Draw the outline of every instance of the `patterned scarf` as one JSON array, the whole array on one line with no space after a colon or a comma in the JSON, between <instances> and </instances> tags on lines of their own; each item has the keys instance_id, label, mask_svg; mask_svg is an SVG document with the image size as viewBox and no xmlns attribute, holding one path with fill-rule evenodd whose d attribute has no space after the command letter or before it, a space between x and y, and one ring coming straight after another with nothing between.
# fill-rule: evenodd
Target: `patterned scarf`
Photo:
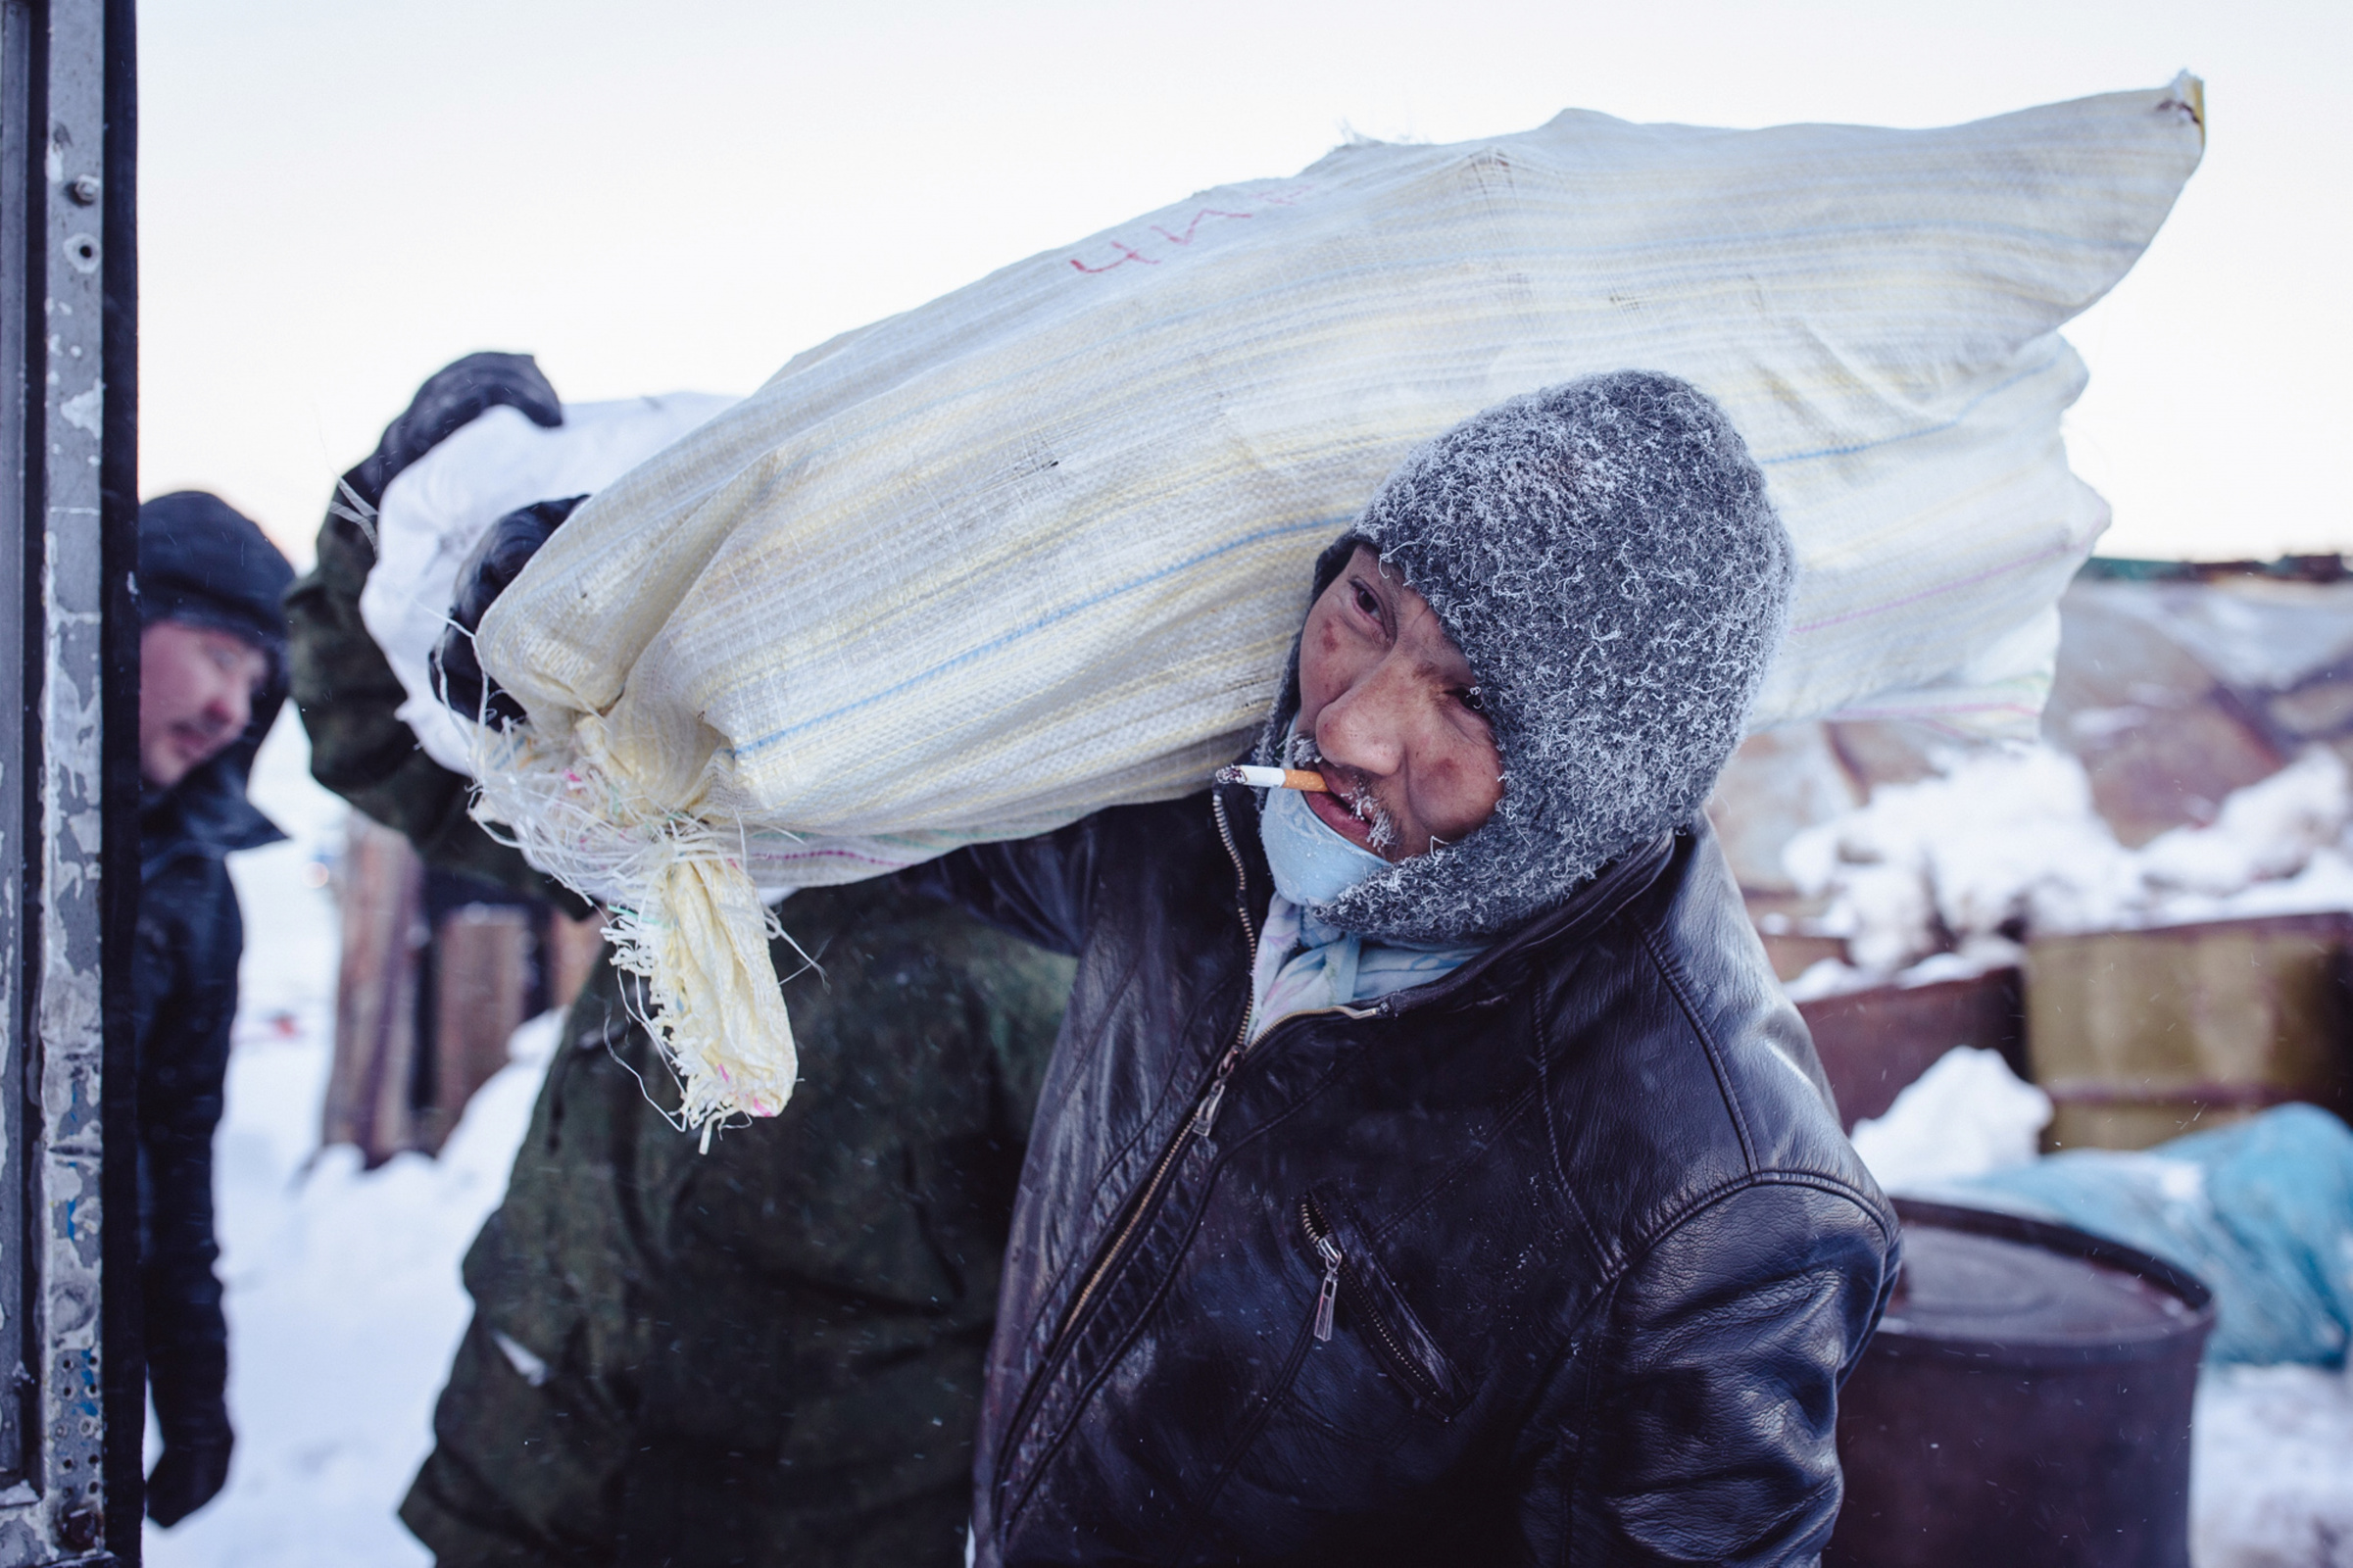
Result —
<instances>
[{"instance_id":1,"label":"patterned scarf","mask_svg":"<svg viewBox=\"0 0 2353 1568\"><path fill-rule=\"evenodd\" d=\"M1328 925L1278 893L1272 896L1253 972L1250 1038L1253 1043L1275 1023L1297 1013L1370 1002L1394 992L1431 982L1448 973L1483 951L1484 944L1430 947L1366 939Z\"/></svg>"}]
</instances>

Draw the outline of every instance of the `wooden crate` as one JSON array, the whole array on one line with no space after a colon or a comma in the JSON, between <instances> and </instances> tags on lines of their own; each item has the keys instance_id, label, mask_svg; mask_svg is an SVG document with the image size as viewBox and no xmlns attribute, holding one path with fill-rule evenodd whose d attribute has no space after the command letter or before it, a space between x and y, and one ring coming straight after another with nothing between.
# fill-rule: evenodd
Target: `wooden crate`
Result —
<instances>
[{"instance_id":1,"label":"wooden crate","mask_svg":"<svg viewBox=\"0 0 2353 1568\"><path fill-rule=\"evenodd\" d=\"M1885 1114L1900 1092L1956 1045L1996 1050L2023 1075L2025 1063L2021 974L2016 968L2001 968L1972 977L1909 987L1886 986L1817 999L1799 1004L1835 1095L1843 1127Z\"/></svg>"},{"instance_id":2,"label":"wooden crate","mask_svg":"<svg viewBox=\"0 0 2353 1568\"><path fill-rule=\"evenodd\" d=\"M418 1067L418 1006L421 952L428 939L423 901L423 867L406 837L354 811L349 818L337 888L341 940L332 1061L321 1116L321 1142L355 1144L370 1168L417 1145L415 1091Z\"/></svg>"},{"instance_id":3,"label":"wooden crate","mask_svg":"<svg viewBox=\"0 0 2353 1568\"><path fill-rule=\"evenodd\" d=\"M509 1063L508 1043L526 1018L534 957L534 909L515 906L463 905L446 913L435 928L433 953L434 1072L429 1102L419 1109L418 1148L437 1153L476 1090Z\"/></svg>"},{"instance_id":4,"label":"wooden crate","mask_svg":"<svg viewBox=\"0 0 2353 1568\"><path fill-rule=\"evenodd\" d=\"M568 1002L593 958L598 922L568 922L540 906L460 904L432 919L430 876L404 836L354 812L337 880L342 936L333 1057L321 1127L322 1142L354 1144L370 1168L405 1151L438 1152L475 1090L506 1064L509 1040L533 1004L542 942L547 944L546 987L558 1005Z\"/></svg>"},{"instance_id":5,"label":"wooden crate","mask_svg":"<svg viewBox=\"0 0 2353 1568\"><path fill-rule=\"evenodd\" d=\"M2347 959L2353 913L2279 916L2036 940L2028 951L2028 1050L2034 1076L2057 1104L2046 1147L2145 1148L2190 1130L2226 1124L2285 1101L2308 1101L2345 1110L2349 1026Z\"/></svg>"}]
</instances>

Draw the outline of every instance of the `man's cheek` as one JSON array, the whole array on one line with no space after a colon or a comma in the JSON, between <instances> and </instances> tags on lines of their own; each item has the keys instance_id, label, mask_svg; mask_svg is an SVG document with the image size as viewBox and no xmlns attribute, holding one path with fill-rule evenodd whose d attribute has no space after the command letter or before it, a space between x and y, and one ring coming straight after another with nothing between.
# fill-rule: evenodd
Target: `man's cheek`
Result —
<instances>
[{"instance_id":1,"label":"man's cheek","mask_svg":"<svg viewBox=\"0 0 2353 1568\"><path fill-rule=\"evenodd\" d=\"M1321 670L1302 667L1299 682L1299 705L1297 725L1302 733L1311 733L1324 708L1328 706L1331 695Z\"/></svg>"}]
</instances>

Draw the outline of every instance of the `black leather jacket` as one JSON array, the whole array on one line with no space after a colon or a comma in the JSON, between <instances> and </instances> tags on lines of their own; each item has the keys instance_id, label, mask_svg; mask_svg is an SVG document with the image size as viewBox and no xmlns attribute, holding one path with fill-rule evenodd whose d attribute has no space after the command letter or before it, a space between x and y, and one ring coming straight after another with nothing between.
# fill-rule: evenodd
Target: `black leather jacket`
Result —
<instances>
[{"instance_id":1,"label":"black leather jacket","mask_svg":"<svg viewBox=\"0 0 2353 1568\"><path fill-rule=\"evenodd\" d=\"M1443 979L1356 1007L1292 1017L1242 1048L1252 946L1270 893L1250 793L1227 789L1160 806L1110 809L1046 837L962 851L913 875L936 892L1082 961L1024 1166L977 1446L975 1527L980 1563L1808 1563L1818 1555L1838 1508L1836 1394L1874 1327L1896 1265L1896 1221L1840 1132L1807 1032L1774 981L1705 821L1618 862L1582 893Z\"/></svg>"}]
</instances>

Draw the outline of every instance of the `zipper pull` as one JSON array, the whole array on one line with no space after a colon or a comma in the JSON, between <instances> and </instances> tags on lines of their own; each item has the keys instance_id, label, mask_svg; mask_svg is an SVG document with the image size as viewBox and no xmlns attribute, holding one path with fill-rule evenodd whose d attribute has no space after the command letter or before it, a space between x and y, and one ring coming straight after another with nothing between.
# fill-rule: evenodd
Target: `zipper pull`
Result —
<instances>
[{"instance_id":1,"label":"zipper pull","mask_svg":"<svg viewBox=\"0 0 2353 1568\"><path fill-rule=\"evenodd\" d=\"M1333 1336L1337 1294L1344 1257L1343 1251L1328 1235L1315 1239L1316 1250L1324 1261L1325 1269L1313 1318L1313 1333L1318 1342L1329 1342Z\"/></svg>"},{"instance_id":2,"label":"zipper pull","mask_svg":"<svg viewBox=\"0 0 2353 1568\"><path fill-rule=\"evenodd\" d=\"M1228 1049L1216 1067L1212 1082L1199 1105L1191 1125L1191 1132L1206 1141L1216 1118L1228 1082L1243 1054L1243 1048L1238 1045Z\"/></svg>"},{"instance_id":3,"label":"zipper pull","mask_svg":"<svg viewBox=\"0 0 2353 1568\"><path fill-rule=\"evenodd\" d=\"M1197 1110L1191 1131L1204 1141L1208 1141L1226 1087L1226 1078L1222 1075L1215 1078Z\"/></svg>"}]
</instances>

